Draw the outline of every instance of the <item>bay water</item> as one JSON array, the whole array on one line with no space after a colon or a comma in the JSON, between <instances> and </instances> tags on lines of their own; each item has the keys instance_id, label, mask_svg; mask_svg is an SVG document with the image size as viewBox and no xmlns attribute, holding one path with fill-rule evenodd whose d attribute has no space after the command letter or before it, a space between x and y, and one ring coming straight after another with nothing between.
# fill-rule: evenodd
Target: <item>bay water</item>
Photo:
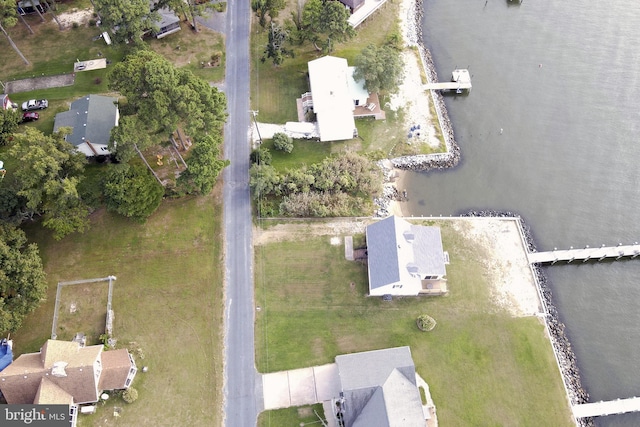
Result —
<instances>
[{"instance_id":1,"label":"bay water","mask_svg":"<svg viewBox=\"0 0 640 427\"><path fill-rule=\"evenodd\" d=\"M413 215L456 215L472 209L514 211L522 215L531 228L539 250L634 243L640 240L640 12L638 0L619 0L612 2L473 0L424 0L423 32L426 46L430 49L441 81L449 80L453 68L470 68L473 88L469 96L446 96L445 100L462 156L460 164L454 169L411 174L407 181L409 200L405 208ZM576 355L584 386L594 401L640 396L640 258L632 260L600 263L558 264L545 268L553 295ZM599 426L640 426L640 413L596 418Z\"/></svg>"}]
</instances>

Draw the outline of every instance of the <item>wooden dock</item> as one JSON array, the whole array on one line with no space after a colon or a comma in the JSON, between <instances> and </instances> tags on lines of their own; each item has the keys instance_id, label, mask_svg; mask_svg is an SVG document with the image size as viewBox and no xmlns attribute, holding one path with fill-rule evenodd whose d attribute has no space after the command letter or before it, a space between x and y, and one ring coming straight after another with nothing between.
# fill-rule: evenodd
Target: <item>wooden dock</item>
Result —
<instances>
[{"instance_id":1,"label":"wooden dock","mask_svg":"<svg viewBox=\"0 0 640 427\"><path fill-rule=\"evenodd\" d=\"M542 252L528 252L528 259L531 264L554 264L560 261L569 263L575 261L580 261L584 262L592 260L601 261L607 259L612 259L617 260L623 258L634 258L640 255L640 245L636 242L631 245L620 245L612 247L604 247L606 246L592 248L588 247L577 249L572 248L564 250L557 250Z\"/></svg>"},{"instance_id":2,"label":"wooden dock","mask_svg":"<svg viewBox=\"0 0 640 427\"><path fill-rule=\"evenodd\" d=\"M467 69L457 69L452 72L452 76L451 81L447 82L441 82L429 83L424 85L424 89L429 90L454 90L458 93L460 93L464 90L470 91L472 87L470 75Z\"/></svg>"},{"instance_id":3,"label":"wooden dock","mask_svg":"<svg viewBox=\"0 0 640 427\"><path fill-rule=\"evenodd\" d=\"M575 418L595 417L602 416L627 413L630 412L636 412L640 411L640 398L634 396L633 398L621 399L610 401L602 401L598 402L581 404L572 406L572 410Z\"/></svg>"}]
</instances>

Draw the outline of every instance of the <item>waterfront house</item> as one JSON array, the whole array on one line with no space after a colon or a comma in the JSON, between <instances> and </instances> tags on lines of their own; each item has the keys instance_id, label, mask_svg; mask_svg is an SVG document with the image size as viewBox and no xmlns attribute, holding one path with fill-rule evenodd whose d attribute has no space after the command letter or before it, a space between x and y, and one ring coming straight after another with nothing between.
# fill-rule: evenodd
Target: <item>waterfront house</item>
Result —
<instances>
[{"instance_id":1,"label":"waterfront house","mask_svg":"<svg viewBox=\"0 0 640 427\"><path fill-rule=\"evenodd\" d=\"M448 254L443 250L440 227L415 225L394 215L367 226L366 231L366 237L369 286L369 295L374 296L398 296L441 295L447 293L446 268L448 261Z\"/></svg>"}]
</instances>

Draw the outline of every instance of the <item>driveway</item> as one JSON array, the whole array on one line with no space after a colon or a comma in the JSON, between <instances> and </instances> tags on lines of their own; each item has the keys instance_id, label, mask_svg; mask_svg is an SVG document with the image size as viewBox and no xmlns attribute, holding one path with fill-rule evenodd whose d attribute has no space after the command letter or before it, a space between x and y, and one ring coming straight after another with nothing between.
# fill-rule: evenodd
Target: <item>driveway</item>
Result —
<instances>
[{"instance_id":1,"label":"driveway","mask_svg":"<svg viewBox=\"0 0 640 427\"><path fill-rule=\"evenodd\" d=\"M333 398L339 397L340 389L340 383L337 365L334 363L320 366L263 374L262 380L265 410L284 408L296 406L307 405L329 401Z\"/></svg>"}]
</instances>

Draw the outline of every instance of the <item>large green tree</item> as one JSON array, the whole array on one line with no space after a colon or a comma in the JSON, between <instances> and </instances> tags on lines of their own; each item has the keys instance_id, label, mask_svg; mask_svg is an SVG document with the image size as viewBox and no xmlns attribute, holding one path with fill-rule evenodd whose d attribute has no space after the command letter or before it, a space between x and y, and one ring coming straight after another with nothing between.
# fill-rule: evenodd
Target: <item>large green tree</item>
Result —
<instances>
[{"instance_id":1,"label":"large green tree","mask_svg":"<svg viewBox=\"0 0 640 427\"><path fill-rule=\"evenodd\" d=\"M321 50L325 52L332 52L335 42L341 42L349 39L355 35L355 30L348 22L349 12L342 3L338 1L328 0L308 0L305 4L302 13L300 36L311 41L317 50Z\"/></svg>"},{"instance_id":2,"label":"large green tree","mask_svg":"<svg viewBox=\"0 0 640 427\"><path fill-rule=\"evenodd\" d=\"M355 60L356 67L354 77L356 80L363 79L367 90L371 93L382 91L396 92L402 80L404 69L400 51L388 44L380 47L370 44L362 50Z\"/></svg>"},{"instance_id":3,"label":"large green tree","mask_svg":"<svg viewBox=\"0 0 640 427\"><path fill-rule=\"evenodd\" d=\"M72 232L82 232L89 228L88 214L89 209L79 196L78 185L81 181L86 158L64 139L68 127L52 135L46 135L34 128L27 128L24 133L15 134L9 153L20 166L13 173L16 182L17 194L26 200L25 213L32 218L36 215L42 215L44 226L54 231L54 238L59 239Z\"/></svg>"},{"instance_id":4,"label":"large green tree","mask_svg":"<svg viewBox=\"0 0 640 427\"><path fill-rule=\"evenodd\" d=\"M196 194L208 194L212 189L222 169L228 165L229 161L220 158L221 135L217 134L212 134L197 140L190 152L189 156L186 160L187 168L180 176L178 180L178 185L182 187L187 193Z\"/></svg>"},{"instance_id":5,"label":"large green tree","mask_svg":"<svg viewBox=\"0 0 640 427\"><path fill-rule=\"evenodd\" d=\"M109 77L110 89L118 91L127 98L127 102L140 121L146 124L152 131L173 132L179 124L183 124L187 133L192 136L203 135L210 132L220 132L225 118L226 99L224 95L205 81L195 76L191 71L177 68L163 57L151 51L141 50L127 57L113 68Z\"/></svg>"},{"instance_id":6,"label":"large green tree","mask_svg":"<svg viewBox=\"0 0 640 427\"><path fill-rule=\"evenodd\" d=\"M164 194L164 189L155 179L144 166L138 163L110 165L104 178L103 189L106 205L108 209L130 218L143 222L157 209L161 202Z\"/></svg>"},{"instance_id":7,"label":"large green tree","mask_svg":"<svg viewBox=\"0 0 640 427\"><path fill-rule=\"evenodd\" d=\"M39 305L46 295L46 283L44 271L36 244L27 244L25 235L21 230L7 224L0 223L0 332L12 332L19 328L25 316Z\"/></svg>"},{"instance_id":8,"label":"large green tree","mask_svg":"<svg viewBox=\"0 0 640 427\"><path fill-rule=\"evenodd\" d=\"M286 0L252 0L251 3L252 9L256 14L258 16L260 25L265 29L266 23L266 17L269 16L271 23L278 16L279 12L283 10L286 5Z\"/></svg>"},{"instance_id":9,"label":"large green tree","mask_svg":"<svg viewBox=\"0 0 640 427\"><path fill-rule=\"evenodd\" d=\"M109 151L115 154L117 161L124 163L129 162L133 157L137 156L136 147L142 151L151 146L153 142L146 124L139 120L136 114L131 116L123 116L119 119L118 126L111 129L111 136L109 144Z\"/></svg>"},{"instance_id":10,"label":"large green tree","mask_svg":"<svg viewBox=\"0 0 640 427\"><path fill-rule=\"evenodd\" d=\"M10 136L17 128L20 121L20 114L16 110L12 109L4 109L0 108L0 146L6 144Z\"/></svg>"},{"instance_id":11,"label":"large green tree","mask_svg":"<svg viewBox=\"0 0 640 427\"><path fill-rule=\"evenodd\" d=\"M15 26L17 22L17 15L16 2L13 0L0 0L0 31L2 31L7 38L11 46L27 65L29 65L29 62L26 58L18 48L6 30L8 28Z\"/></svg>"},{"instance_id":12,"label":"large green tree","mask_svg":"<svg viewBox=\"0 0 640 427\"><path fill-rule=\"evenodd\" d=\"M144 32L155 27L159 17L159 13L150 11L150 5L148 0L94 0L95 11L100 17L103 26L115 30L111 37L116 42L132 42L135 44L139 43Z\"/></svg>"}]
</instances>

